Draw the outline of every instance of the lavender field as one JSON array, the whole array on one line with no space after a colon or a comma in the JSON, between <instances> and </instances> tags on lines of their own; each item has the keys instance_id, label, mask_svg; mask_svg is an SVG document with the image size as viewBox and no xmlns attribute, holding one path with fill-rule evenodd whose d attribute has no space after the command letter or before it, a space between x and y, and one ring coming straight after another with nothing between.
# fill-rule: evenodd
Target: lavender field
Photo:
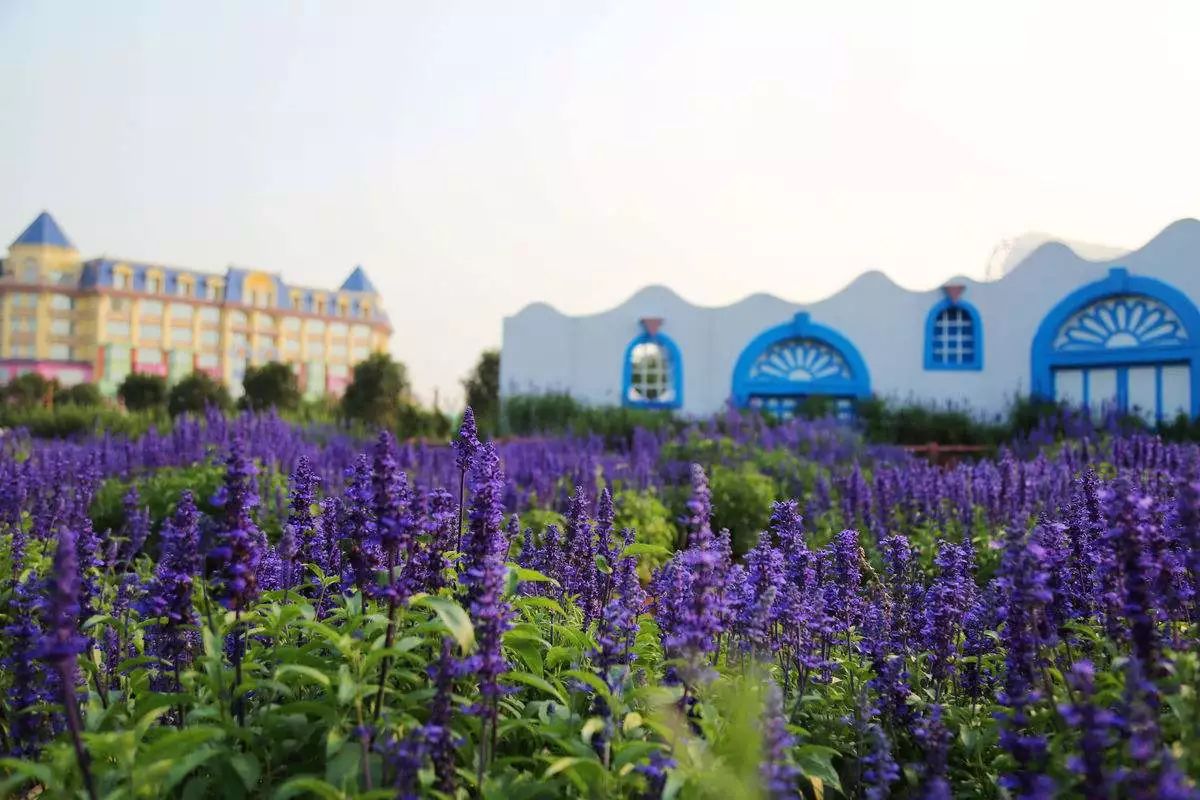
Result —
<instances>
[{"instance_id":1,"label":"lavender field","mask_svg":"<svg viewBox=\"0 0 1200 800\"><path fill-rule=\"evenodd\" d=\"M1168 798L1200 796L1200 706L1196 691L1200 642L1200 448L1102 432L1002 450L994 458L936 466L891 447L866 447L851 429L831 422L768 423L731 414L670 433L639 432L626 442L567 437L480 443L470 416L451 445L353 439L337 429L293 426L271 415L226 418L216 413L135 439L36 440L15 431L0 439L0 795L16 797L621 798Z\"/></svg>"}]
</instances>

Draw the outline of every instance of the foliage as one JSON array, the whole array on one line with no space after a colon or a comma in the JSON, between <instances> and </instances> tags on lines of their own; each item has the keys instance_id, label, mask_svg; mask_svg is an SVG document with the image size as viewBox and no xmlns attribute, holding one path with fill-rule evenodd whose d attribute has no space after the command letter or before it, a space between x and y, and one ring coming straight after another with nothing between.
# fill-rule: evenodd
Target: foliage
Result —
<instances>
[{"instance_id":1,"label":"foliage","mask_svg":"<svg viewBox=\"0 0 1200 800\"><path fill-rule=\"evenodd\" d=\"M354 439L327 427L296 428L271 413L226 418L212 409L136 439L107 434L64 443L8 433L0 453L0 698L1 797L95 797L574 798L1194 797L1200 769L1199 628L1200 447L1122 433L949 468L862 445L821 422L763 420L736 415L698 424L668 441L640 435L625 449L605 452L594 437L479 444L464 430L455 446ZM690 545L673 553L660 544L674 518ZM746 554L732 558L720 530L729 518ZM514 511L542 534L529 539L504 524ZM609 518L600 485L619 486ZM678 458L692 453L708 460L706 470Z\"/></svg>"},{"instance_id":2,"label":"foliage","mask_svg":"<svg viewBox=\"0 0 1200 800\"><path fill-rule=\"evenodd\" d=\"M203 371L196 371L184 378L171 388L167 404L168 411L172 417L190 413L199 414L212 407L224 410L230 408L231 404L229 393L224 384Z\"/></svg>"},{"instance_id":3,"label":"foliage","mask_svg":"<svg viewBox=\"0 0 1200 800\"><path fill-rule=\"evenodd\" d=\"M613 499L616 513L614 527L619 531L627 528L636 532L636 541L663 548L667 552L673 551L680 536L672 512L653 489L640 491L625 488L614 493ZM642 563L655 567L666 559L666 555L645 557Z\"/></svg>"},{"instance_id":4,"label":"foliage","mask_svg":"<svg viewBox=\"0 0 1200 800\"><path fill-rule=\"evenodd\" d=\"M396 411L394 430L400 439L427 438L439 441L446 441L451 433L451 420L436 409L426 409L412 402L406 401L400 403Z\"/></svg>"},{"instance_id":5,"label":"foliage","mask_svg":"<svg viewBox=\"0 0 1200 800\"><path fill-rule=\"evenodd\" d=\"M393 429L397 429L410 389L406 367L385 353L373 353L370 357L354 366L352 382L347 386L341 402L342 413L347 418L360 421L372 426Z\"/></svg>"},{"instance_id":6,"label":"foliage","mask_svg":"<svg viewBox=\"0 0 1200 800\"><path fill-rule=\"evenodd\" d=\"M501 431L509 435L599 435L611 447L629 443L637 429L654 432L663 432L675 429L680 425L670 411L638 409L613 406L588 406L577 401L568 394L550 393L537 395L519 395L505 398L501 408Z\"/></svg>"},{"instance_id":7,"label":"foliage","mask_svg":"<svg viewBox=\"0 0 1200 800\"><path fill-rule=\"evenodd\" d=\"M713 508L712 521L714 530L729 529L732 535L734 552L739 555L748 551L754 544L760 531L765 530L770 516L771 503L778 497L775 483L748 462L735 467L718 464L711 468L710 481Z\"/></svg>"},{"instance_id":8,"label":"foliage","mask_svg":"<svg viewBox=\"0 0 1200 800\"><path fill-rule=\"evenodd\" d=\"M92 406L66 404L48 408L37 406L28 408L0 407L0 427L8 429L21 429L38 438L65 438L100 432L105 432L116 435L141 436L155 426L164 425L167 421L161 407L141 412L126 412L106 406Z\"/></svg>"},{"instance_id":9,"label":"foliage","mask_svg":"<svg viewBox=\"0 0 1200 800\"><path fill-rule=\"evenodd\" d=\"M471 372L463 382L466 405L474 410L479 431L490 434L496 432L499 421L500 403L500 354L498 350L492 349L483 352Z\"/></svg>"},{"instance_id":10,"label":"foliage","mask_svg":"<svg viewBox=\"0 0 1200 800\"><path fill-rule=\"evenodd\" d=\"M297 376L290 365L273 361L257 366L247 366L243 380L244 393L239 402L240 407L256 410L262 410L273 408L283 412L292 411L298 408L301 400L301 393Z\"/></svg>"},{"instance_id":11,"label":"foliage","mask_svg":"<svg viewBox=\"0 0 1200 800\"><path fill-rule=\"evenodd\" d=\"M102 405L104 401L98 385L91 383L80 383L72 386L58 388L55 392L54 399L55 405L70 405L84 407L94 407Z\"/></svg>"},{"instance_id":12,"label":"foliage","mask_svg":"<svg viewBox=\"0 0 1200 800\"><path fill-rule=\"evenodd\" d=\"M165 378L161 376L137 372L130 372L123 380L117 390L117 395L125 407L131 411L143 411L162 407L167 401L167 386Z\"/></svg>"},{"instance_id":13,"label":"foliage","mask_svg":"<svg viewBox=\"0 0 1200 800\"><path fill-rule=\"evenodd\" d=\"M33 371L16 376L3 387L3 394L6 404L24 409L49 404L58 389L58 385L56 381L48 379Z\"/></svg>"}]
</instances>

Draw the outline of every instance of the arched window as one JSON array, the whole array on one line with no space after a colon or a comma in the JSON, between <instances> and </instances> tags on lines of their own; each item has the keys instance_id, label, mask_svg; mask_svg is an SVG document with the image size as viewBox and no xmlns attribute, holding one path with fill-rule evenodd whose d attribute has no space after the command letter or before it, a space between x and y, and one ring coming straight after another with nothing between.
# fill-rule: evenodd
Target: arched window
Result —
<instances>
[{"instance_id":1,"label":"arched window","mask_svg":"<svg viewBox=\"0 0 1200 800\"><path fill-rule=\"evenodd\" d=\"M812 322L808 313L796 313L791 322L768 329L757 336L742 352L734 368L732 392L734 401L738 406L758 409L778 418L790 418L811 398L830 404L839 417L852 416L854 401L870 396L870 378L865 363L852 343L832 329Z\"/></svg>"},{"instance_id":2,"label":"arched window","mask_svg":"<svg viewBox=\"0 0 1200 800\"><path fill-rule=\"evenodd\" d=\"M1060 301L1041 322L1032 346L1032 394L1066 404L1084 407L1097 414L1110 410L1139 415L1148 423L1169 422L1179 414L1200 416L1200 311L1184 293L1158 280L1130 275L1124 268L1112 268L1107 278L1080 288Z\"/></svg>"},{"instance_id":3,"label":"arched window","mask_svg":"<svg viewBox=\"0 0 1200 800\"><path fill-rule=\"evenodd\" d=\"M672 339L659 331L661 319L642 319L643 332L632 341L626 349L623 370L622 404L631 407L667 409L681 408L683 397L682 362L679 350Z\"/></svg>"},{"instance_id":4,"label":"arched window","mask_svg":"<svg viewBox=\"0 0 1200 800\"><path fill-rule=\"evenodd\" d=\"M927 317L925 341L925 369L930 370L981 370L983 363L983 334L981 318L978 312L973 306L959 298L962 287L946 287L948 297L935 305Z\"/></svg>"}]
</instances>

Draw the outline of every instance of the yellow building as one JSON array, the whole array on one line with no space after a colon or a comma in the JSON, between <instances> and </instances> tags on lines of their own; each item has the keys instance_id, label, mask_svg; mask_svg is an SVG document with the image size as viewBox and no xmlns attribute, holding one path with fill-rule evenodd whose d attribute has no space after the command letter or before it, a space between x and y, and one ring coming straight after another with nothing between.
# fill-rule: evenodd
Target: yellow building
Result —
<instances>
[{"instance_id":1,"label":"yellow building","mask_svg":"<svg viewBox=\"0 0 1200 800\"><path fill-rule=\"evenodd\" d=\"M8 256L0 265L0 383L26 372L36 372L65 385L93 381L111 395L130 371L159 374L172 383L198 369L224 381L237 396L246 367L277 360L294 366L306 397L341 393L349 381L352 367L373 352L386 351L392 328L375 289L360 266L355 268L336 291L288 285L277 274L231 266L223 275L111 258L83 259L50 214L44 211L10 246Z\"/></svg>"}]
</instances>

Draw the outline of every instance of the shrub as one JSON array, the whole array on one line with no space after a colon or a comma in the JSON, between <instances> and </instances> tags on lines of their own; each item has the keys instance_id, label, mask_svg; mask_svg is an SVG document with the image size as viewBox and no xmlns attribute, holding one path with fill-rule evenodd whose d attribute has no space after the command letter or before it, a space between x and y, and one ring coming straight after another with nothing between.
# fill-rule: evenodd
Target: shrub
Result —
<instances>
[{"instance_id":1,"label":"shrub","mask_svg":"<svg viewBox=\"0 0 1200 800\"><path fill-rule=\"evenodd\" d=\"M132 411L141 411L161 407L165 404L167 396L167 387L165 379L160 376L134 372L127 375L118 388L117 394L126 408Z\"/></svg>"},{"instance_id":2,"label":"shrub","mask_svg":"<svg viewBox=\"0 0 1200 800\"><path fill-rule=\"evenodd\" d=\"M587 406L564 393L548 393L537 395L522 395L506 398L501 409L501 429L505 434L522 436L550 434L597 435L602 437L609 446L620 446L628 444L638 428L653 431L663 431L675 428L680 424L670 411L625 408L620 406Z\"/></svg>"},{"instance_id":3,"label":"shrub","mask_svg":"<svg viewBox=\"0 0 1200 800\"><path fill-rule=\"evenodd\" d=\"M626 528L635 529L637 542L661 546L670 551L674 551L679 532L671 511L654 490L639 491L633 490L621 490L614 493L615 523L616 535ZM667 560L667 557L644 556L641 560L643 565L655 566Z\"/></svg>"},{"instance_id":4,"label":"shrub","mask_svg":"<svg viewBox=\"0 0 1200 800\"><path fill-rule=\"evenodd\" d=\"M202 512L212 515L219 511L211 502L224 480L225 468L223 464L204 463L180 468L160 468L148 475L131 480L112 478L105 481L98 490L91 506L90 515L96 531L120 531L125 522L123 500L131 487L137 487L141 506L150 511L152 530L157 531L163 521L174 511L183 490L192 491L197 506ZM263 500L255 515L262 530L274 539L281 528L274 506L266 500L281 491L287 492L287 477L273 470L264 470L259 473L259 493Z\"/></svg>"},{"instance_id":5,"label":"shrub","mask_svg":"<svg viewBox=\"0 0 1200 800\"><path fill-rule=\"evenodd\" d=\"M46 378L34 372L29 372L18 376L8 383L3 390L4 398L7 404L21 408L28 408L47 405L54 395L58 387L57 382Z\"/></svg>"},{"instance_id":6,"label":"shrub","mask_svg":"<svg viewBox=\"0 0 1200 800\"><path fill-rule=\"evenodd\" d=\"M711 469L709 475L713 506L712 527L715 533L727 527L732 535L732 543L735 554L741 555L754 546L761 531L765 530L769 521L772 505L777 496L776 486L771 478L761 473L751 463L744 463L737 467L731 467L721 464L714 465Z\"/></svg>"},{"instance_id":7,"label":"shrub","mask_svg":"<svg viewBox=\"0 0 1200 800\"><path fill-rule=\"evenodd\" d=\"M431 438L445 441L449 438L452 428L451 419L435 409L427 410L411 402L402 402L397 409L394 431L400 439L417 438Z\"/></svg>"},{"instance_id":8,"label":"shrub","mask_svg":"<svg viewBox=\"0 0 1200 800\"><path fill-rule=\"evenodd\" d=\"M274 408L280 411L292 411L300 405L301 395L298 379L290 365L273 361L262 365L247 368L243 380L244 394L240 402L241 407L256 410Z\"/></svg>"},{"instance_id":9,"label":"shrub","mask_svg":"<svg viewBox=\"0 0 1200 800\"><path fill-rule=\"evenodd\" d=\"M483 352L473 370L463 382L466 405L472 408L481 434L492 434L496 431L499 420L499 378L500 354L498 350L491 349Z\"/></svg>"},{"instance_id":10,"label":"shrub","mask_svg":"<svg viewBox=\"0 0 1200 800\"><path fill-rule=\"evenodd\" d=\"M354 366L353 377L342 398L341 409L345 417L363 422L371 426L395 429L398 425L404 403L410 390L406 367L385 353L374 353L367 359Z\"/></svg>"},{"instance_id":11,"label":"shrub","mask_svg":"<svg viewBox=\"0 0 1200 800\"><path fill-rule=\"evenodd\" d=\"M72 386L59 389L54 396L55 405L71 405L85 407L95 407L103 404L103 398L98 386L92 383L81 383Z\"/></svg>"},{"instance_id":12,"label":"shrub","mask_svg":"<svg viewBox=\"0 0 1200 800\"><path fill-rule=\"evenodd\" d=\"M197 371L182 380L171 389L167 404L168 413L173 417L186 413L203 413L210 405L227 411L231 405L230 394L223 384L204 372Z\"/></svg>"}]
</instances>

